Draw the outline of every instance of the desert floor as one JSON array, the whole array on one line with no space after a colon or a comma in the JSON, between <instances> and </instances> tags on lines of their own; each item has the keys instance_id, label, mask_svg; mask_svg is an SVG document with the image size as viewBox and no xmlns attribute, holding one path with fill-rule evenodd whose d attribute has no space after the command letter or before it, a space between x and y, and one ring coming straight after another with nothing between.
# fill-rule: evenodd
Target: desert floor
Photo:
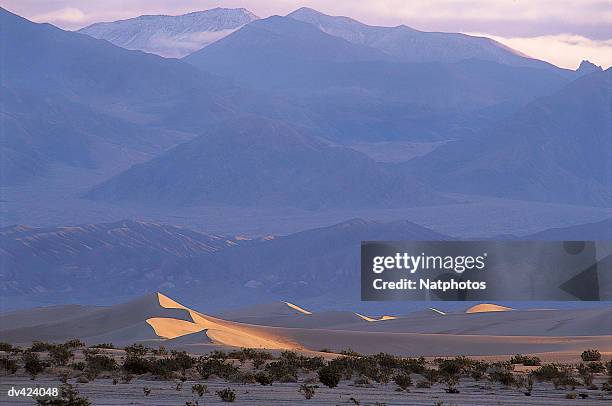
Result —
<instances>
[{"instance_id":1,"label":"desert floor","mask_svg":"<svg viewBox=\"0 0 612 406\"><path fill-rule=\"evenodd\" d=\"M201 398L191 392L191 385L198 382L186 381L181 390L177 391L175 382L138 379L128 384L113 385L111 379L98 379L88 383L73 383L81 395L87 396L93 405L184 405L188 402L200 401L198 405L225 404L215 395L215 391L230 387L236 391L236 405L294 405L298 404L311 405L427 405L431 406L514 405L571 405L575 404L604 405L612 405L612 394L596 390L555 390L550 383L536 383L531 397L527 397L518 389L505 389L500 385L482 381L477 382L470 379L463 379L459 386L460 394L447 394L441 385L436 385L430 389L411 388L409 393L395 391L396 386L392 382L386 385L376 384L366 388L352 386L351 382L343 381L338 387L330 389L320 384L313 399L307 400L298 392L299 383L275 383L271 386L262 386L258 384L229 384L221 380L206 380L210 393L204 394ZM26 377L2 377L0 404L4 405L21 404L36 404L31 398L7 398L7 390L11 387L55 387L59 385L57 379L41 378L33 381ZM587 399L565 399L566 394L572 392L589 394ZM150 396L143 395L143 387L151 388Z\"/></svg>"}]
</instances>

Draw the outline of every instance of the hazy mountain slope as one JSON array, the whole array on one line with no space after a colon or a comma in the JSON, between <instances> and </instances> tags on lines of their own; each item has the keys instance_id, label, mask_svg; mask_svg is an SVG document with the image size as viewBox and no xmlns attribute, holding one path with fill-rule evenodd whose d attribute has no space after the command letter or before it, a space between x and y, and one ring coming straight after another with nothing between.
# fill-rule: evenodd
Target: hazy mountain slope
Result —
<instances>
[{"instance_id":1,"label":"hazy mountain slope","mask_svg":"<svg viewBox=\"0 0 612 406\"><path fill-rule=\"evenodd\" d=\"M98 299L110 296L117 296L150 290L156 286L172 286L176 274L166 274L165 269L182 259L213 252L236 245L236 241L219 236L203 234L177 227L130 221L123 221L114 223L81 225L70 227L46 228L32 228L20 226L7 227L0 230L1 248L0 258L2 277L0 288L3 296L22 295L38 296L65 294L81 297L88 295L99 295Z\"/></svg>"},{"instance_id":2,"label":"hazy mountain slope","mask_svg":"<svg viewBox=\"0 0 612 406\"><path fill-rule=\"evenodd\" d=\"M47 24L36 24L0 8L0 40L2 47L1 101L0 106L3 124L2 149L8 159L3 159L3 182L17 183L31 175L43 174L48 163L59 162L79 167L93 168L106 159L112 161L113 155L97 156L102 143L121 149L131 149L141 152L158 152L186 138L186 134L178 134L172 130L202 125L224 115L229 110L219 101L221 90L234 88L184 63L117 47L107 42L76 33L67 32Z\"/></svg>"},{"instance_id":3,"label":"hazy mountain slope","mask_svg":"<svg viewBox=\"0 0 612 406\"><path fill-rule=\"evenodd\" d=\"M181 269L189 275L195 275L192 285L199 294L190 293L189 289L177 287L171 293L180 295L197 304L228 302L232 307L278 300L285 300L305 306L309 310L334 307L346 308L359 302L360 288L360 245L362 240L448 240L452 238L406 221L400 221L387 223L355 219L331 226L306 231L255 244L244 245L225 252L221 251L212 256L187 259L181 265ZM225 277L218 278L221 271Z\"/></svg>"},{"instance_id":4,"label":"hazy mountain slope","mask_svg":"<svg viewBox=\"0 0 612 406\"><path fill-rule=\"evenodd\" d=\"M0 288L6 306L12 302L21 303L24 296L32 303L56 304L69 302L96 304L117 302L127 297L161 289L173 294L179 294L190 302L214 310L277 300L287 300L302 304L302 299L315 300L317 308L333 303L358 303L360 240L399 240L406 239L439 240L447 237L409 222L380 223L361 220L353 220L333 226L311 230L273 239L246 241L202 234L176 227L127 221L108 224L99 224L43 229L15 226L0 230L2 277ZM343 288L339 292L334 283L341 283Z\"/></svg>"},{"instance_id":5,"label":"hazy mountain slope","mask_svg":"<svg viewBox=\"0 0 612 406\"><path fill-rule=\"evenodd\" d=\"M79 30L79 32L97 38L106 40L116 45L127 49L144 51L166 57L180 58L202 48L227 35L242 26L259 18L246 9L213 8L209 10L194 12L178 16L160 15L146 15L124 20L96 23Z\"/></svg>"},{"instance_id":6,"label":"hazy mountain slope","mask_svg":"<svg viewBox=\"0 0 612 406\"><path fill-rule=\"evenodd\" d=\"M304 135L283 123L252 117L207 129L207 134L181 145L146 163L137 165L94 188L87 196L91 199L148 204L183 205L202 204L207 205L318 208L402 206L441 201L417 182L407 177L400 178L362 154L347 148L331 146Z\"/></svg>"},{"instance_id":7,"label":"hazy mountain slope","mask_svg":"<svg viewBox=\"0 0 612 406\"><path fill-rule=\"evenodd\" d=\"M416 171L443 190L524 199L578 203L596 205L612 206L612 168L610 154L612 147L612 109L610 99L612 88L612 69L581 77L554 94L534 101L509 118L476 139L448 143L425 156L416 159L409 165L412 173Z\"/></svg>"},{"instance_id":8,"label":"hazy mountain slope","mask_svg":"<svg viewBox=\"0 0 612 406\"><path fill-rule=\"evenodd\" d=\"M556 68L545 62L527 57L516 51L488 38L471 36L457 33L425 32L414 29L404 25L392 27L371 26L347 17L339 16L330 16L309 8L303 7L289 14L288 17L312 24L328 34L343 38L350 42L378 49L404 62L455 62L467 59L475 59L484 60L511 65L537 67L551 69Z\"/></svg>"},{"instance_id":9,"label":"hazy mountain slope","mask_svg":"<svg viewBox=\"0 0 612 406\"><path fill-rule=\"evenodd\" d=\"M553 70L518 67L473 59L450 63L403 63L382 51L324 33L312 25L291 18L275 16L253 22L209 46L188 56L184 60L212 73L228 76L254 88L272 90L293 104L309 111L311 120L324 136L331 138L352 139L416 139L439 138L447 139L472 133L478 128L537 96L549 93L568 81L566 75Z\"/></svg>"}]
</instances>

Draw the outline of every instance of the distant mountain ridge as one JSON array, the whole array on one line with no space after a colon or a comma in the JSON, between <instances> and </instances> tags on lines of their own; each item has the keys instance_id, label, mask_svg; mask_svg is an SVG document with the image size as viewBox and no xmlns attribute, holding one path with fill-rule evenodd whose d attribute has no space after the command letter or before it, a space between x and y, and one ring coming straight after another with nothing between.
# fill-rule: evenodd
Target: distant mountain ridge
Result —
<instances>
[{"instance_id":1,"label":"distant mountain ridge","mask_svg":"<svg viewBox=\"0 0 612 406\"><path fill-rule=\"evenodd\" d=\"M78 295L79 290L84 288L92 294L96 292L102 297L110 295L120 296L124 292L138 291L143 285L162 284L169 281L163 269L186 258L215 252L239 244L239 240L215 235L208 235L178 227L126 220L112 223L79 225L70 227L38 228L15 226L0 229L0 245L3 251L0 255L2 281L0 289L3 295L54 294L61 292L71 292ZM124 280L118 286L116 280Z\"/></svg>"},{"instance_id":2,"label":"distant mountain ridge","mask_svg":"<svg viewBox=\"0 0 612 406\"><path fill-rule=\"evenodd\" d=\"M409 222L386 223L355 219L338 224L277 238L249 240L205 234L179 227L132 221L51 228L36 228L17 226L0 229L0 261L3 265L1 272L0 293L6 298L28 299L33 303L62 304L66 296L84 303L114 303L119 299L158 289L184 294L191 302L217 308L244 305L260 300L265 301L320 297L322 302L332 303L356 292L360 240L381 240L408 239L437 240L451 238ZM347 288L346 294L339 295L331 281L343 281Z\"/></svg>"},{"instance_id":3,"label":"distant mountain ridge","mask_svg":"<svg viewBox=\"0 0 612 406\"><path fill-rule=\"evenodd\" d=\"M206 134L179 146L146 163L136 165L87 192L86 197L95 200L163 206L216 205L239 207L295 207L309 209L364 207L393 207L397 205L418 205L447 201L431 193L416 180L406 176L398 177L394 172L375 162L365 155L348 148L330 145L307 136L282 122L251 117L207 129Z\"/></svg>"},{"instance_id":4,"label":"distant mountain ridge","mask_svg":"<svg viewBox=\"0 0 612 406\"><path fill-rule=\"evenodd\" d=\"M404 25L393 27L371 26L348 17L327 15L307 7L303 7L287 15L288 17L312 24L327 34L343 38L352 43L363 45L378 49L403 62L419 63L428 62L456 62L468 59L475 59L491 61L504 64L545 68L555 68L551 64L529 57L489 38L472 36L458 33L426 32L420 31Z\"/></svg>"},{"instance_id":5,"label":"distant mountain ridge","mask_svg":"<svg viewBox=\"0 0 612 406\"><path fill-rule=\"evenodd\" d=\"M209 10L192 12L187 14L175 16L161 15L145 15L129 19L110 22L101 22L82 28L78 32L97 38L106 40L120 47L152 53L165 57L179 58L204 47L225 36L244 25L259 18L249 11L243 8L234 9L224 8L215 8Z\"/></svg>"},{"instance_id":6,"label":"distant mountain ridge","mask_svg":"<svg viewBox=\"0 0 612 406\"><path fill-rule=\"evenodd\" d=\"M383 50L350 42L343 38L325 33L313 25L290 17L274 16L252 22L217 42L182 59L208 72L233 79L246 86L272 93L293 105L300 106L308 111L309 127L316 129L321 136L342 142L349 140L388 140L392 139L421 140L460 138L471 135L478 129L496 120L537 96L548 94L568 82L573 73L553 67L546 69L508 65L474 58L451 62L427 62L413 63L403 62Z\"/></svg>"}]
</instances>

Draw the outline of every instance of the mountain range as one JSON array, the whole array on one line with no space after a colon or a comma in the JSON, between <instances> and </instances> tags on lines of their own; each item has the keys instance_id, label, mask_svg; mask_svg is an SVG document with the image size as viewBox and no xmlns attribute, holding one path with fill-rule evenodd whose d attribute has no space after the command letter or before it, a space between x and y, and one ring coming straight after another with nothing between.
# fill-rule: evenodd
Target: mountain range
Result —
<instances>
[{"instance_id":1,"label":"mountain range","mask_svg":"<svg viewBox=\"0 0 612 406\"><path fill-rule=\"evenodd\" d=\"M612 204L612 170L609 153L612 149L612 108L609 100L612 89L612 69L582 76L555 93L535 100L495 126L469 140L448 143L429 154L411 161L409 172L418 174L428 179L427 183L448 191L531 200L559 201L608 207Z\"/></svg>"},{"instance_id":2,"label":"mountain range","mask_svg":"<svg viewBox=\"0 0 612 406\"><path fill-rule=\"evenodd\" d=\"M450 238L410 222L383 223L359 220L352 221L281 237L248 240L241 237L226 237L201 233L178 227L131 221L50 228L35 228L19 226L7 227L0 230L2 277L0 290L7 303L61 303L67 295L82 303L114 303L118 300L158 289L181 294L193 303L219 308L286 298L310 300L318 296L321 303L337 303L355 299L359 256L359 244L362 239L383 240L406 239L437 240ZM350 298L338 294L332 283L341 282L351 284L346 293Z\"/></svg>"},{"instance_id":3,"label":"mountain range","mask_svg":"<svg viewBox=\"0 0 612 406\"><path fill-rule=\"evenodd\" d=\"M361 153L342 146L333 146L304 134L281 122L251 117L236 120L206 129L207 134L180 145L152 160L135 166L97 186L86 195L90 199L117 202L135 202L145 205L195 205L253 207L297 207L311 210L331 208L370 207L392 207L402 205L420 205L446 201L428 191L426 187L408 176L400 176Z\"/></svg>"},{"instance_id":4,"label":"mountain range","mask_svg":"<svg viewBox=\"0 0 612 406\"><path fill-rule=\"evenodd\" d=\"M381 50L395 59L404 62L418 63L429 62L457 62L463 60L473 59L490 61L498 63L519 66L527 66L545 68L554 68L554 66L527 56L500 43L488 38L455 33L433 32L425 32L403 25L393 27L371 26L348 17L327 15L307 7L303 7L287 15L291 18L311 24L328 34L342 38L352 43L362 45Z\"/></svg>"},{"instance_id":5,"label":"mountain range","mask_svg":"<svg viewBox=\"0 0 612 406\"><path fill-rule=\"evenodd\" d=\"M127 49L138 50L159 55L165 57L180 58L200 49L229 34L244 25L257 19L256 15L245 9L214 8L209 10L194 12L178 16L158 15L145 15L120 21L95 23L79 30L78 32L97 38L106 40L116 45Z\"/></svg>"},{"instance_id":6,"label":"mountain range","mask_svg":"<svg viewBox=\"0 0 612 406\"><path fill-rule=\"evenodd\" d=\"M74 302L85 304L113 303L151 291L163 290L173 295L179 295L192 304L215 311L281 300L297 301L311 309L332 308L353 308L356 312L376 308L372 303L365 306L359 302L360 241L418 240L423 241L451 240L455 239L407 221L382 222L354 219L337 224L287 235L253 239L237 236L223 236L198 232L187 229L148 222L125 221L64 227L42 228L15 226L0 229L2 276L0 291L5 299L2 305L25 306L65 303L67 295ZM610 219L602 222L547 230L519 238L526 240L609 240ZM410 304L403 304L404 309L410 308ZM235 317L226 312L224 316Z\"/></svg>"},{"instance_id":7,"label":"mountain range","mask_svg":"<svg viewBox=\"0 0 612 406\"><path fill-rule=\"evenodd\" d=\"M59 166L98 176L87 182L67 174L64 183L76 182L72 198L88 210L130 207L130 215L148 209L146 218L182 216L184 207L193 208L180 222L187 225L201 208L225 208L256 216L265 209L270 219L285 209L305 217L315 212L330 214L325 227L281 237L251 240L200 233L173 226L129 221L62 227L32 210L32 224L44 224L41 228L14 226L0 230L0 292L14 303L57 303L66 299L115 303L118 299L161 289L176 293L194 303L219 308L296 297L309 306L341 305L358 301L359 242L363 240L439 240L452 238L409 222L352 221L330 224L353 216L357 208L369 218L397 218L402 208L444 205L448 213L483 199L525 200L583 206L612 207L611 133L611 69L602 70L584 61L576 73L530 58L488 39L455 34L421 32L407 27L373 27L345 17L327 16L309 8L260 20L246 10L219 9L174 17L152 16L90 26L79 33L65 31L48 24L36 24L0 8L0 121L0 181L17 205L30 196L52 210L72 212L65 199L47 200L44 187ZM379 162L351 148L354 142L366 143L436 143L427 154L400 162ZM571 230L554 230L532 238L604 237L608 222ZM171 52L154 46L164 43L183 59L166 58L146 52ZM470 223L470 218L446 215L458 224ZM37 186L41 193L26 193ZM319 218L308 224L326 223Z\"/></svg>"},{"instance_id":8,"label":"mountain range","mask_svg":"<svg viewBox=\"0 0 612 406\"><path fill-rule=\"evenodd\" d=\"M70 227L38 228L15 226L0 229L0 239L2 250L0 271L5 282L0 288L3 296L19 296L56 294L86 295L87 291L96 290L103 297L129 295L142 289L148 289L151 284L168 286L178 275L168 275L163 272L189 257L209 254L238 244L240 240L214 235L207 235L178 227L131 221L122 221L114 223L93 224ZM118 278L123 281L120 287L115 283Z\"/></svg>"},{"instance_id":9,"label":"mountain range","mask_svg":"<svg viewBox=\"0 0 612 406\"><path fill-rule=\"evenodd\" d=\"M292 104L306 109L309 118L322 136L334 140L423 140L461 138L513 111L518 107L538 96L547 95L569 81L574 73L554 67L522 67L471 58L448 62L429 60L407 63L382 50L330 35L311 24L288 17L274 16L252 22L224 38L184 58L188 62L210 73L229 77L246 86L267 91L278 95Z\"/></svg>"}]
</instances>

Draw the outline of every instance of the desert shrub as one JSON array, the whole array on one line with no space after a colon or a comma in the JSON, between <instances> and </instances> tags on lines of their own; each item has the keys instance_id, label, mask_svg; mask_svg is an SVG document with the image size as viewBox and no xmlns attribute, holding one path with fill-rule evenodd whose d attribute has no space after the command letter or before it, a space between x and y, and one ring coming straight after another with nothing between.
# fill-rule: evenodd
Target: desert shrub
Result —
<instances>
[{"instance_id":1,"label":"desert shrub","mask_svg":"<svg viewBox=\"0 0 612 406\"><path fill-rule=\"evenodd\" d=\"M583 382L584 386L588 388L593 386L593 384L594 374L589 366L584 364L585 363L582 363L578 365L577 369L580 376Z\"/></svg>"},{"instance_id":2,"label":"desert shrub","mask_svg":"<svg viewBox=\"0 0 612 406\"><path fill-rule=\"evenodd\" d=\"M402 359L398 360L398 368L407 373L412 373L421 374L425 370L427 363L424 357L418 358L410 358Z\"/></svg>"},{"instance_id":3,"label":"desert shrub","mask_svg":"<svg viewBox=\"0 0 612 406\"><path fill-rule=\"evenodd\" d=\"M372 358L380 368L391 370L396 369L399 365L399 358L389 354L380 352L372 356Z\"/></svg>"},{"instance_id":4,"label":"desert shrub","mask_svg":"<svg viewBox=\"0 0 612 406\"><path fill-rule=\"evenodd\" d=\"M580 384L573 376L573 371L572 373L573 368L569 366L563 366L559 368L559 375L552 379L553 386L558 389L559 388L566 388L568 387L573 389Z\"/></svg>"},{"instance_id":5,"label":"desert shrub","mask_svg":"<svg viewBox=\"0 0 612 406\"><path fill-rule=\"evenodd\" d=\"M209 392L207 385L203 384L196 384L192 385L192 393L194 393L201 397L206 393L210 393Z\"/></svg>"},{"instance_id":6,"label":"desert shrub","mask_svg":"<svg viewBox=\"0 0 612 406\"><path fill-rule=\"evenodd\" d=\"M0 351L9 352L11 352L13 348L13 346L9 343L4 342L0 342Z\"/></svg>"},{"instance_id":7,"label":"desert shrub","mask_svg":"<svg viewBox=\"0 0 612 406\"><path fill-rule=\"evenodd\" d=\"M242 364L248 360L253 360L253 367L256 369L261 369L265 363L265 361L269 360L273 358L272 354L265 351L258 350L247 348L243 348L240 350L235 350L228 353L227 357L231 359L237 359Z\"/></svg>"},{"instance_id":8,"label":"desert shrub","mask_svg":"<svg viewBox=\"0 0 612 406\"><path fill-rule=\"evenodd\" d=\"M86 344L82 341L78 339L71 339L73 340L69 340L62 344L64 346L68 348L74 349L79 348L85 347Z\"/></svg>"},{"instance_id":9,"label":"desert shrub","mask_svg":"<svg viewBox=\"0 0 612 406\"><path fill-rule=\"evenodd\" d=\"M87 376L91 379L95 379L98 375L100 373L104 371L115 371L118 367L117 362L111 357L106 355L100 354L94 351L84 351L85 357L85 369Z\"/></svg>"},{"instance_id":10,"label":"desert shrub","mask_svg":"<svg viewBox=\"0 0 612 406\"><path fill-rule=\"evenodd\" d=\"M264 386L272 385L273 381L273 380L272 376L268 373L264 372L260 372L256 374L255 375L255 381L261 385Z\"/></svg>"},{"instance_id":11,"label":"desert shrub","mask_svg":"<svg viewBox=\"0 0 612 406\"><path fill-rule=\"evenodd\" d=\"M143 356L150 352L152 350L151 349L141 344L134 344L132 345L124 348L125 351L128 356Z\"/></svg>"},{"instance_id":12,"label":"desert shrub","mask_svg":"<svg viewBox=\"0 0 612 406\"><path fill-rule=\"evenodd\" d=\"M90 346L90 348L103 349L115 349L114 345L111 343L101 343L97 344Z\"/></svg>"},{"instance_id":13,"label":"desert shrub","mask_svg":"<svg viewBox=\"0 0 612 406\"><path fill-rule=\"evenodd\" d=\"M55 348L55 344L44 342L38 341L34 341L29 349L30 352L45 352L50 351L54 346Z\"/></svg>"},{"instance_id":14,"label":"desert shrub","mask_svg":"<svg viewBox=\"0 0 612 406\"><path fill-rule=\"evenodd\" d=\"M491 382L496 382L501 384L506 387L514 386L517 385L516 377L513 373L506 370L495 370L488 373L488 377Z\"/></svg>"},{"instance_id":15,"label":"desert shrub","mask_svg":"<svg viewBox=\"0 0 612 406\"><path fill-rule=\"evenodd\" d=\"M318 377L320 382L330 388L336 387L339 383L341 379L341 373L336 369L329 365L322 367L318 372Z\"/></svg>"},{"instance_id":16,"label":"desert shrub","mask_svg":"<svg viewBox=\"0 0 612 406\"><path fill-rule=\"evenodd\" d=\"M542 363L541 362L540 358L536 356L527 356L519 354L513 356L510 361L511 364L520 364L526 366L538 366Z\"/></svg>"},{"instance_id":17,"label":"desert shrub","mask_svg":"<svg viewBox=\"0 0 612 406\"><path fill-rule=\"evenodd\" d=\"M523 375L515 375L515 386L520 389L521 388L525 388L524 394L527 396L531 396L533 388L534 381L533 380L533 375L530 373L525 376Z\"/></svg>"},{"instance_id":18,"label":"desert shrub","mask_svg":"<svg viewBox=\"0 0 612 406\"><path fill-rule=\"evenodd\" d=\"M41 361L39 355L34 352L27 351L23 353L22 358L26 372L30 375L33 380L40 373L44 371L47 366L45 362Z\"/></svg>"},{"instance_id":19,"label":"desert shrub","mask_svg":"<svg viewBox=\"0 0 612 406\"><path fill-rule=\"evenodd\" d=\"M152 349L151 352L153 355L160 356L164 356L168 355L168 353L167 349L163 346L160 346L156 349Z\"/></svg>"},{"instance_id":20,"label":"desert shrub","mask_svg":"<svg viewBox=\"0 0 612 406\"><path fill-rule=\"evenodd\" d=\"M535 378L540 381L548 381L552 382L555 388L568 387L574 388L580 384L573 376L572 367L558 364L546 364L537 369L532 372Z\"/></svg>"},{"instance_id":21,"label":"desert shrub","mask_svg":"<svg viewBox=\"0 0 612 406\"><path fill-rule=\"evenodd\" d=\"M452 383L456 379L458 381L463 376L474 375L478 378L483 376L486 367L479 362L463 356L459 356L452 359L438 359L434 361L438 366L438 372L442 380L448 383L449 379ZM452 391L448 393L456 393Z\"/></svg>"},{"instance_id":22,"label":"desert shrub","mask_svg":"<svg viewBox=\"0 0 612 406\"><path fill-rule=\"evenodd\" d=\"M210 358L215 359L226 360L228 359L228 355L225 351L215 350L214 349L209 355Z\"/></svg>"},{"instance_id":23,"label":"desert shrub","mask_svg":"<svg viewBox=\"0 0 612 406\"><path fill-rule=\"evenodd\" d=\"M421 374L427 382L428 382L430 386L436 383L440 380L440 376L441 374L438 370L431 368L426 368Z\"/></svg>"},{"instance_id":24,"label":"desert shrub","mask_svg":"<svg viewBox=\"0 0 612 406\"><path fill-rule=\"evenodd\" d=\"M550 381L560 375L560 371L559 367L555 364L546 364L536 369L532 372L535 378L539 381Z\"/></svg>"},{"instance_id":25,"label":"desert shrub","mask_svg":"<svg viewBox=\"0 0 612 406\"><path fill-rule=\"evenodd\" d=\"M184 371L193 367L194 363L194 359L190 356L184 351L172 351L171 354L171 358L170 358L178 370Z\"/></svg>"},{"instance_id":26,"label":"desert shrub","mask_svg":"<svg viewBox=\"0 0 612 406\"><path fill-rule=\"evenodd\" d=\"M481 361L475 361L471 366L469 370L469 373L470 377L477 381L483 378L485 374L489 368L489 364L485 362Z\"/></svg>"},{"instance_id":27,"label":"desert shrub","mask_svg":"<svg viewBox=\"0 0 612 406\"><path fill-rule=\"evenodd\" d=\"M574 392L569 392L571 393L567 393L565 396L566 399L575 399L577 398L577 394Z\"/></svg>"},{"instance_id":28,"label":"desert shrub","mask_svg":"<svg viewBox=\"0 0 612 406\"><path fill-rule=\"evenodd\" d=\"M54 398L50 399L46 398L37 398L36 401L38 405L51 406L88 406L92 403L85 397L80 395L76 389L71 385L66 383L60 386L59 397Z\"/></svg>"},{"instance_id":29,"label":"desert shrub","mask_svg":"<svg viewBox=\"0 0 612 406\"><path fill-rule=\"evenodd\" d=\"M588 362L601 361L601 354L598 350L594 349L590 349L583 351L581 355L581 359L585 362Z\"/></svg>"},{"instance_id":30,"label":"desert shrub","mask_svg":"<svg viewBox=\"0 0 612 406\"><path fill-rule=\"evenodd\" d=\"M172 351L170 356L168 357L157 359L152 359L148 360L149 364L149 372L155 375L165 378L170 378L174 372L179 371L184 375L186 370L194 366L194 360L185 352Z\"/></svg>"},{"instance_id":31,"label":"desert shrub","mask_svg":"<svg viewBox=\"0 0 612 406\"><path fill-rule=\"evenodd\" d=\"M341 351L340 354L345 356L354 357L360 357L363 355L353 350L350 347L346 349ZM323 352L325 351L320 351ZM329 350L328 352L330 352Z\"/></svg>"},{"instance_id":32,"label":"desert shrub","mask_svg":"<svg viewBox=\"0 0 612 406\"><path fill-rule=\"evenodd\" d=\"M298 371L299 373L299 367L293 362L285 358L282 358L278 360L268 363L265 367L265 371L271 375L274 380L279 381L286 381L289 376L292 380L297 381Z\"/></svg>"},{"instance_id":33,"label":"desert shrub","mask_svg":"<svg viewBox=\"0 0 612 406\"><path fill-rule=\"evenodd\" d=\"M211 375L215 375L221 378L227 379L238 372L238 368L225 359L223 358L212 358L209 356L201 356L195 364L196 369L200 375L204 379L208 379Z\"/></svg>"},{"instance_id":34,"label":"desert shrub","mask_svg":"<svg viewBox=\"0 0 612 406\"><path fill-rule=\"evenodd\" d=\"M148 387L143 387L143 392L144 396L149 396L151 392L151 389Z\"/></svg>"},{"instance_id":35,"label":"desert shrub","mask_svg":"<svg viewBox=\"0 0 612 406\"><path fill-rule=\"evenodd\" d=\"M589 362L587 365L587 366L592 373L602 373L606 371L606 369L605 365L601 362Z\"/></svg>"},{"instance_id":36,"label":"desert shrub","mask_svg":"<svg viewBox=\"0 0 612 406\"><path fill-rule=\"evenodd\" d=\"M254 374L249 372L244 372L238 371L224 378L229 382L231 383L248 384L252 384L257 382Z\"/></svg>"},{"instance_id":37,"label":"desert shrub","mask_svg":"<svg viewBox=\"0 0 612 406\"><path fill-rule=\"evenodd\" d=\"M49 351L49 355L53 364L59 366L65 366L68 362L74 355L70 347L66 345L57 345L52 347L51 347Z\"/></svg>"},{"instance_id":38,"label":"desert shrub","mask_svg":"<svg viewBox=\"0 0 612 406\"><path fill-rule=\"evenodd\" d=\"M18 371L18 366L17 361L6 356L2 356L4 357L0 357L0 368L4 371L9 374L14 374Z\"/></svg>"},{"instance_id":39,"label":"desert shrub","mask_svg":"<svg viewBox=\"0 0 612 406\"><path fill-rule=\"evenodd\" d=\"M253 355L255 351L254 349L247 348L243 348L239 350L230 351L228 354L228 358L232 359L236 359L243 363L253 358Z\"/></svg>"},{"instance_id":40,"label":"desert shrub","mask_svg":"<svg viewBox=\"0 0 612 406\"><path fill-rule=\"evenodd\" d=\"M313 385L304 384L300 385L299 392L303 395L305 399L311 399L315 394L316 388L317 387Z\"/></svg>"},{"instance_id":41,"label":"desert shrub","mask_svg":"<svg viewBox=\"0 0 612 406\"><path fill-rule=\"evenodd\" d=\"M456 376L449 376L451 375L444 377L444 383L445 381L446 385L445 391L450 394L455 394L459 393L459 391L456 387L459 382L459 378Z\"/></svg>"},{"instance_id":42,"label":"desert shrub","mask_svg":"<svg viewBox=\"0 0 612 406\"><path fill-rule=\"evenodd\" d=\"M236 394L231 388L227 388L220 391L216 391L216 395L224 402L234 402L236 398Z\"/></svg>"},{"instance_id":43,"label":"desert shrub","mask_svg":"<svg viewBox=\"0 0 612 406\"><path fill-rule=\"evenodd\" d=\"M82 361L77 361L79 362L74 362L68 365L69 368L76 370L81 371L85 370L86 367L86 363Z\"/></svg>"},{"instance_id":44,"label":"desert shrub","mask_svg":"<svg viewBox=\"0 0 612 406\"><path fill-rule=\"evenodd\" d=\"M152 369L150 361L140 356L134 355L129 355L125 357L122 365L122 369L126 372L130 374L134 374L138 375L143 374L148 372Z\"/></svg>"},{"instance_id":45,"label":"desert shrub","mask_svg":"<svg viewBox=\"0 0 612 406\"><path fill-rule=\"evenodd\" d=\"M438 362L438 370L442 375L447 376L458 376L464 372L467 368L463 361L461 360L458 361L454 359L445 359Z\"/></svg>"},{"instance_id":46,"label":"desert shrub","mask_svg":"<svg viewBox=\"0 0 612 406\"><path fill-rule=\"evenodd\" d=\"M401 373L403 374L398 374L394 376L394 381L398 386L400 388L403 390L407 390L412 384L412 380L409 374Z\"/></svg>"},{"instance_id":47,"label":"desert shrub","mask_svg":"<svg viewBox=\"0 0 612 406\"><path fill-rule=\"evenodd\" d=\"M301 367L306 370L309 371L315 371L319 369L325 365L325 362L323 357L318 356L316 357L302 357L301 360Z\"/></svg>"}]
</instances>

